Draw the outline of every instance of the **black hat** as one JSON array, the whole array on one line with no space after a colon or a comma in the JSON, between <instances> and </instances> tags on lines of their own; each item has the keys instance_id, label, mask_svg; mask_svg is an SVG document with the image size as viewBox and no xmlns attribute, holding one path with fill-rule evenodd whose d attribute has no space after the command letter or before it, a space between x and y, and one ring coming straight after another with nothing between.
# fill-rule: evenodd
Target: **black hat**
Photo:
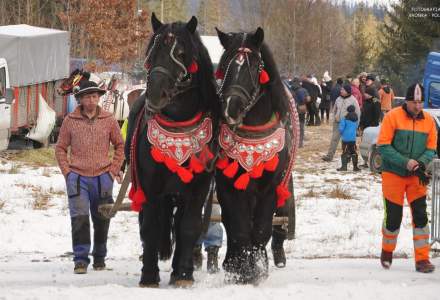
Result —
<instances>
[{"instance_id":1,"label":"black hat","mask_svg":"<svg viewBox=\"0 0 440 300\"><path fill-rule=\"evenodd\" d=\"M352 93L351 86L350 84L345 84L343 87L344 90L349 94L351 94Z\"/></svg>"},{"instance_id":2,"label":"black hat","mask_svg":"<svg viewBox=\"0 0 440 300\"><path fill-rule=\"evenodd\" d=\"M98 87L98 86L95 82L87 80L85 80L80 82L79 86L74 87L74 90L73 88L75 98L78 99L82 96L88 94L96 92L101 96L105 94L107 92L106 91Z\"/></svg>"},{"instance_id":3,"label":"black hat","mask_svg":"<svg viewBox=\"0 0 440 300\"><path fill-rule=\"evenodd\" d=\"M424 96L423 94L424 90L422 86L419 84L418 83L411 85L407 90L407 91L405 99L407 101L413 101L415 100L420 101L424 101Z\"/></svg>"},{"instance_id":4,"label":"black hat","mask_svg":"<svg viewBox=\"0 0 440 300\"><path fill-rule=\"evenodd\" d=\"M369 74L368 76L367 74L366 80L370 80L375 81L375 75L371 74Z\"/></svg>"}]
</instances>

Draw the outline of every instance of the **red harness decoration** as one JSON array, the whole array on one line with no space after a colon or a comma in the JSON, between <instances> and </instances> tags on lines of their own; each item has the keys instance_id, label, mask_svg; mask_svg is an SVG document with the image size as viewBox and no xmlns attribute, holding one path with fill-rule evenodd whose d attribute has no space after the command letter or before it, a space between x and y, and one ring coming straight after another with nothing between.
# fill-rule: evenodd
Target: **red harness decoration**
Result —
<instances>
[{"instance_id":1,"label":"red harness decoration","mask_svg":"<svg viewBox=\"0 0 440 300\"><path fill-rule=\"evenodd\" d=\"M152 145L151 152L152 157L156 162L165 164L170 171L177 174L184 184L192 181L194 173L201 173L205 169L204 165L207 161L211 160L214 156L209 150L207 145L212 137L212 120L206 116L198 125L194 127L201 118L201 112L192 120L184 122L174 122L166 120L159 116L156 116L148 121L147 137L150 144ZM165 129L163 125L169 126L174 124L178 126L171 126L175 128L192 127L188 131L174 132ZM190 158L189 165L186 167L181 166ZM195 155L200 152L199 158Z\"/></svg>"},{"instance_id":2,"label":"red harness decoration","mask_svg":"<svg viewBox=\"0 0 440 300\"><path fill-rule=\"evenodd\" d=\"M230 178L234 178L240 165L246 171L237 178L234 183L234 187L239 190L246 190L251 178L260 178L265 170L271 172L275 171L279 162L278 154L285 146L285 128L278 128L272 133L266 137L255 139L246 138L239 136L235 133L225 124L222 124L220 134L219 143L225 154L223 158L219 158L216 164L217 169L223 170L223 174ZM271 127L279 124L277 116ZM264 126L264 129L268 129L268 126ZM229 162L230 157L233 161Z\"/></svg>"}]
</instances>

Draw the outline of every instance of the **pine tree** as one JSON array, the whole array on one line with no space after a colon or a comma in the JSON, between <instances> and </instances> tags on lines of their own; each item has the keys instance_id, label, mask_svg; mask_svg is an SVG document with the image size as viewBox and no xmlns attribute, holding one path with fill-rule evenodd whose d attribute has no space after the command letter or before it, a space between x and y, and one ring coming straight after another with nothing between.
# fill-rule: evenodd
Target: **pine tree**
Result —
<instances>
[{"instance_id":1,"label":"pine tree","mask_svg":"<svg viewBox=\"0 0 440 300\"><path fill-rule=\"evenodd\" d=\"M416 81L420 81L423 75L423 68L427 54L431 50L434 41L440 37L440 23L430 16L422 17L414 17L413 7L432 7L432 1L422 0L401 0L392 6L392 10L387 13L383 27L381 29L383 37L381 41L382 52L379 58L379 65L384 73L394 82L398 90L402 93L406 86Z\"/></svg>"}]
</instances>

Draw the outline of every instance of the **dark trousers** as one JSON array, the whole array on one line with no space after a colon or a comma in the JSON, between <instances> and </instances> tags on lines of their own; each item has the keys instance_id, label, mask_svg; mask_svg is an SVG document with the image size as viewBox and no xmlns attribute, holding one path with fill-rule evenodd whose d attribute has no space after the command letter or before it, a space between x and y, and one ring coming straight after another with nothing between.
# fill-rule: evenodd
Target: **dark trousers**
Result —
<instances>
[{"instance_id":1,"label":"dark trousers","mask_svg":"<svg viewBox=\"0 0 440 300\"><path fill-rule=\"evenodd\" d=\"M325 118L328 123L329 121L329 117L330 109L329 107L327 108L320 108L321 120L324 121L324 116L325 114Z\"/></svg>"},{"instance_id":2,"label":"dark trousers","mask_svg":"<svg viewBox=\"0 0 440 300\"><path fill-rule=\"evenodd\" d=\"M344 142L343 140L342 145L342 149L343 153L341 154L349 156L353 155L357 155L356 148L356 143L355 141L349 142Z\"/></svg>"},{"instance_id":3,"label":"dark trousers","mask_svg":"<svg viewBox=\"0 0 440 300\"><path fill-rule=\"evenodd\" d=\"M99 176L91 177L81 176L71 171L67 177L66 182L69 206L69 210L71 218L72 242L75 262L81 261L88 264L90 260L88 257L91 247L90 226L90 213L92 219L94 232L93 237L93 249L92 254L95 261L104 261L107 253L107 239L110 220L103 217L98 213L98 207L100 204L113 203L112 193L113 187L113 180L108 172Z\"/></svg>"},{"instance_id":4,"label":"dark trousers","mask_svg":"<svg viewBox=\"0 0 440 300\"><path fill-rule=\"evenodd\" d=\"M308 102L306 105L308 113L309 118L308 120L308 124L306 125L320 125L320 120L318 108L316 106L316 101L311 101L313 102Z\"/></svg>"}]
</instances>

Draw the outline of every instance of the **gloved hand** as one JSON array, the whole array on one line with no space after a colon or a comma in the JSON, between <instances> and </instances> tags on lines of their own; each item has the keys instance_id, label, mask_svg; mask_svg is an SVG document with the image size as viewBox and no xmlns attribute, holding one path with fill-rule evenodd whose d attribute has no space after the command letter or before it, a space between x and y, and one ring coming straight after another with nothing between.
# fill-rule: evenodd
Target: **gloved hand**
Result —
<instances>
[{"instance_id":1,"label":"gloved hand","mask_svg":"<svg viewBox=\"0 0 440 300\"><path fill-rule=\"evenodd\" d=\"M426 167L423 162L418 161L419 164L417 168L413 171L414 175L418 177L421 185L425 186L429 184L431 178L429 174L426 171Z\"/></svg>"}]
</instances>

